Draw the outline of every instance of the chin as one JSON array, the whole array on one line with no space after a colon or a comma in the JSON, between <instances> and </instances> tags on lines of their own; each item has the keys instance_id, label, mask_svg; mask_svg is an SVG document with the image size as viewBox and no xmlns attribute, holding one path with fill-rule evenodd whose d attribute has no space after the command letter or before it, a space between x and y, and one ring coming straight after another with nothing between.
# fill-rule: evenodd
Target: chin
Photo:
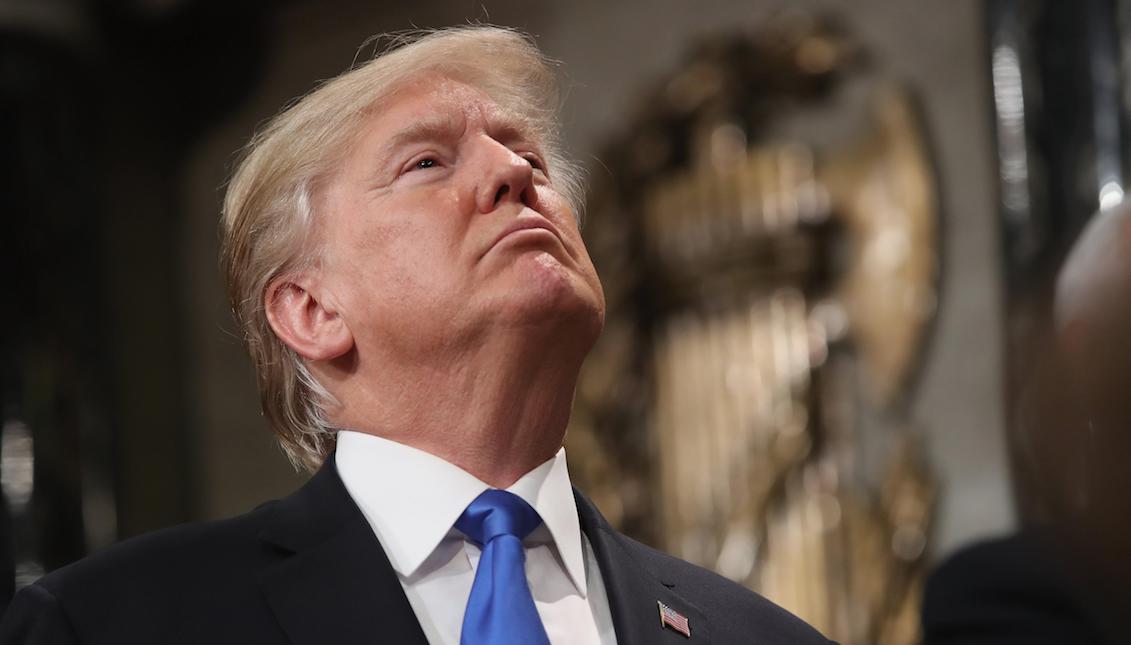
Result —
<instances>
[{"instance_id":1,"label":"chin","mask_svg":"<svg viewBox=\"0 0 1131 645\"><path fill-rule=\"evenodd\" d=\"M586 276L572 268L564 266L549 253L539 253L524 258L527 262L516 262L516 280L505 289L499 309L504 318L517 325L545 325L549 327L568 326L589 339L590 344L595 341L603 326L605 307L604 295L599 282L593 274Z\"/></svg>"}]
</instances>

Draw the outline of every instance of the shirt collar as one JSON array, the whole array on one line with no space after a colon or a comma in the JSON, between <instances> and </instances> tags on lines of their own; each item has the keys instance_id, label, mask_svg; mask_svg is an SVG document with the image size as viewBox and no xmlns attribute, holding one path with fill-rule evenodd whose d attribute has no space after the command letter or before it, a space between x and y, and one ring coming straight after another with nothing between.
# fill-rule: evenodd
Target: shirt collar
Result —
<instances>
[{"instance_id":1,"label":"shirt collar","mask_svg":"<svg viewBox=\"0 0 1131 645\"><path fill-rule=\"evenodd\" d=\"M393 567L401 576L409 577L420 567L448 533L469 503L490 486L464 470L430 453L371 434L342 430L338 434L335 460L340 478L381 542ZM556 547L567 574L582 597L587 595L579 519L568 473L565 452L563 447L551 458L523 476L506 489L522 498L538 512Z\"/></svg>"}]
</instances>

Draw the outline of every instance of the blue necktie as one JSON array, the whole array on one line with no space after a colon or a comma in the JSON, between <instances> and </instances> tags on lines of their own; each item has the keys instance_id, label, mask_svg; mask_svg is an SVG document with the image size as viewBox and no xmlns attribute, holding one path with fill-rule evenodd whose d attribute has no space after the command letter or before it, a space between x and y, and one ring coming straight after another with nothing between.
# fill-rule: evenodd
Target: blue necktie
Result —
<instances>
[{"instance_id":1,"label":"blue necktie","mask_svg":"<svg viewBox=\"0 0 1131 645\"><path fill-rule=\"evenodd\" d=\"M522 540L542 522L536 511L519 497L506 491L493 489L485 491L470 504L454 525L483 549L462 624L461 645L549 645L549 640L536 609L524 570L525 556Z\"/></svg>"}]
</instances>

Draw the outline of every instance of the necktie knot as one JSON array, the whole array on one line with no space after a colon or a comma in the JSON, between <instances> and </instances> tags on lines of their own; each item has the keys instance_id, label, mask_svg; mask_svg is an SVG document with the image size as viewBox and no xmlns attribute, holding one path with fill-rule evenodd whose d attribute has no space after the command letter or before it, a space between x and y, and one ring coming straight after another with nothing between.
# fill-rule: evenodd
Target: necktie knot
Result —
<instances>
[{"instance_id":1,"label":"necktie knot","mask_svg":"<svg viewBox=\"0 0 1131 645\"><path fill-rule=\"evenodd\" d=\"M456 528L482 547L486 545L496 538L504 535L516 537L521 543L542 521L537 512L521 498L514 494L503 490L491 489L484 492L471 502L455 524Z\"/></svg>"}]
</instances>

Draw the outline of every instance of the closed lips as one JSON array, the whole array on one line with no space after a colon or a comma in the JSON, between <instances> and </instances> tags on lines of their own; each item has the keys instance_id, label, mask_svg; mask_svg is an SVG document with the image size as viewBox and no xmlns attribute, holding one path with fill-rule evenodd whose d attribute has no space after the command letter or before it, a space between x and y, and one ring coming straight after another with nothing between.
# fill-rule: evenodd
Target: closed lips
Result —
<instances>
[{"instance_id":1,"label":"closed lips","mask_svg":"<svg viewBox=\"0 0 1131 645\"><path fill-rule=\"evenodd\" d=\"M495 247L501 241L512 234L527 230L544 230L549 232L561 241L558 235L547 222L533 219L527 219L523 220L517 220L513 222L500 233L488 249Z\"/></svg>"}]
</instances>

